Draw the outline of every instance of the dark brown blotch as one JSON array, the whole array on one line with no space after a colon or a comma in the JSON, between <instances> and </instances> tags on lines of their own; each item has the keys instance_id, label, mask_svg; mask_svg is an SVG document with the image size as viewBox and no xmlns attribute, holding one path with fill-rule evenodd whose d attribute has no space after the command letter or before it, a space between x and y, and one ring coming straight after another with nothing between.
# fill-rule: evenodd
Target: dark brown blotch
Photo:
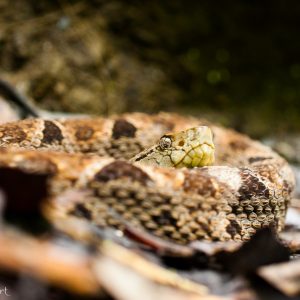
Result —
<instances>
[{"instance_id":1,"label":"dark brown blotch","mask_svg":"<svg viewBox=\"0 0 300 300\"><path fill-rule=\"evenodd\" d=\"M246 169L242 169L240 174L241 176L242 182L241 186L238 191L240 195L238 200L245 200L249 199L249 200L253 197L257 197L264 198L268 199L270 195L270 192L263 182L260 181L259 178L253 175L250 170Z\"/></svg>"},{"instance_id":2,"label":"dark brown blotch","mask_svg":"<svg viewBox=\"0 0 300 300\"><path fill-rule=\"evenodd\" d=\"M189 192L195 192L200 195L210 196L214 197L215 196L217 191L213 179L206 175L205 174L194 171L189 170L188 172L185 172L185 177L184 181L183 186L184 191Z\"/></svg>"},{"instance_id":3,"label":"dark brown blotch","mask_svg":"<svg viewBox=\"0 0 300 300\"><path fill-rule=\"evenodd\" d=\"M250 164L263 161L268 160L273 158L271 157L263 157L257 156L255 157L250 157L248 160Z\"/></svg>"},{"instance_id":4,"label":"dark brown blotch","mask_svg":"<svg viewBox=\"0 0 300 300\"><path fill-rule=\"evenodd\" d=\"M243 140L244 139L238 140L239 139L235 140L234 140L229 143L229 145L233 150L240 151L244 151L249 147L249 143Z\"/></svg>"},{"instance_id":5,"label":"dark brown blotch","mask_svg":"<svg viewBox=\"0 0 300 300\"><path fill-rule=\"evenodd\" d=\"M25 140L26 140L27 135L26 134L22 129L22 128L16 125L5 126L5 130L2 131L3 135L2 140L4 136L6 141L7 140L10 143L19 143Z\"/></svg>"},{"instance_id":6,"label":"dark brown blotch","mask_svg":"<svg viewBox=\"0 0 300 300\"><path fill-rule=\"evenodd\" d=\"M77 139L77 140L81 141L85 141L90 139L93 135L94 133L94 129L88 126L78 126L75 135Z\"/></svg>"},{"instance_id":7,"label":"dark brown blotch","mask_svg":"<svg viewBox=\"0 0 300 300\"><path fill-rule=\"evenodd\" d=\"M86 208L83 203L78 203L75 208L70 213L75 216L80 217L91 221L92 217L91 211Z\"/></svg>"},{"instance_id":8,"label":"dark brown blotch","mask_svg":"<svg viewBox=\"0 0 300 300\"><path fill-rule=\"evenodd\" d=\"M136 167L129 163L122 161L116 161L114 162L109 164L100 170L95 176L95 180L103 182L107 182L111 180L114 180L122 178L127 178L125 177L132 179L133 181L137 181L145 185L147 181L151 180L149 176L144 171L137 167Z\"/></svg>"},{"instance_id":9,"label":"dark brown blotch","mask_svg":"<svg viewBox=\"0 0 300 300\"><path fill-rule=\"evenodd\" d=\"M136 134L137 129L135 126L124 119L119 119L117 120L116 120L113 127L112 136L114 139L118 139L122 137L128 137L132 138L135 137L135 132Z\"/></svg>"},{"instance_id":10,"label":"dark brown blotch","mask_svg":"<svg viewBox=\"0 0 300 300\"><path fill-rule=\"evenodd\" d=\"M42 143L49 144L53 144L51 143L56 142L61 143L62 139L63 141L63 136L61 131L60 128L51 121L46 120L45 122L44 120L44 126Z\"/></svg>"}]
</instances>

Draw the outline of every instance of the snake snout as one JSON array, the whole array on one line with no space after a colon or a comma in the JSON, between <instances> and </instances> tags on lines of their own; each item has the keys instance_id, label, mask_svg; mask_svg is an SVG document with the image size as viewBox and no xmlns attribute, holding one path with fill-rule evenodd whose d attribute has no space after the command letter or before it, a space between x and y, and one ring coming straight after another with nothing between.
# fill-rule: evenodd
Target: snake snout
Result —
<instances>
[{"instance_id":1,"label":"snake snout","mask_svg":"<svg viewBox=\"0 0 300 300\"><path fill-rule=\"evenodd\" d=\"M190 168L197 167L201 167L213 164L214 160L214 146L212 138L212 133L209 127L205 126L198 126L200 127L191 128L184 132L182 132L180 136L175 136L176 146L173 150L171 156L174 163L175 167L179 168L184 167ZM178 141L176 141L177 137Z\"/></svg>"}]
</instances>

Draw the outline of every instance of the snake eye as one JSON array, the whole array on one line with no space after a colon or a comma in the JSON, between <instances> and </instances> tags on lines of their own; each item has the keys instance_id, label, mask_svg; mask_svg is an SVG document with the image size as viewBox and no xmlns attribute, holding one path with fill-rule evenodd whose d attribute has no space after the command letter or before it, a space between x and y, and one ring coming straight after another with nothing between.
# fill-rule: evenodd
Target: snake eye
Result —
<instances>
[{"instance_id":1,"label":"snake eye","mask_svg":"<svg viewBox=\"0 0 300 300\"><path fill-rule=\"evenodd\" d=\"M160 148L164 150L165 149L170 148L172 144L172 141L170 137L164 136L160 139L159 144Z\"/></svg>"}]
</instances>

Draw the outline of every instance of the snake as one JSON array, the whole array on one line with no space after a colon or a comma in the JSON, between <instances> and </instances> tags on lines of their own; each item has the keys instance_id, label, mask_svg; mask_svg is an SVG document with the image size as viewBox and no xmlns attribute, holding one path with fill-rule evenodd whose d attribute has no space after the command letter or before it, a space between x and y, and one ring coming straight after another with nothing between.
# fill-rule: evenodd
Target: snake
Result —
<instances>
[{"instance_id":1,"label":"snake","mask_svg":"<svg viewBox=\"0 0 300 300\"><path fill-rule=\"evenodd\" d=\"M196 240L215 241L248 241L258 229L272 226L278 233L284 228L286 212L295 186L295 180L293 172L286 160L268 147L242 134L199 118L171 113L162 112L154 115L142 113L126 113L109 117L50 119L32 118L4 124L0 126L0 174L2 168L14 168L23 172L48 174L48 194L44 213L54 222L60 218L77 218L86 220L99 227L111 227L121 230L128 223L157 237L180 244L188 244ZM77 197L64 197L78 191Z\"/></svg>"}]
</instances>

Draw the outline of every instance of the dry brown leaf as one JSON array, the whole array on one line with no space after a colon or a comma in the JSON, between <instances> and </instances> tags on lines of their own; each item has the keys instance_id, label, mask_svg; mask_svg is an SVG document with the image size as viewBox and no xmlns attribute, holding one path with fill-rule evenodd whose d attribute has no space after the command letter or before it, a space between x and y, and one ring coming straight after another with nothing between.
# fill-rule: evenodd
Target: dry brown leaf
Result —
<instances>
[{"instance_id":1,"label":"dry brown leaf","mask_svg":"<svg viewBox=\"0 0 300 300\"><path fill-rule=\"evenodd\" d=\"M300 294L300 260L294 260L289 262L277 264L272 265L259 268L257 273L264 279L270 283L276 288L288 296L295 296Z\"/></svg>"},{"instance_id":2,"label":"dry brown leaf","mask_svg":"<svg viewBox=\"0 0 300 300\"><path fill-rule=\"evenodd\" d=\"M96 273L101 284L105 288L118 299L127 300L140 300L142 296L144 299L200 299L222 299L208 294L208 290L205 286L195 283L178 275L174 272L163 268L148 261L141 256L112 242L107 241L103 243L101 250L103 256L100 257L95 266Z\"/></svg>"},{"instance_id":3,"label":"dry brown leaf","mask_svg":"<svg viewBox=\"0 0 300 300\"><path fill-rule=\"evenodd\" d=\"M77 251L71 247L65 247L57 245L48 241L42 241L28 236L16 231L7 229L0 231L0 269L4 269L18 273L24 273L40 279L48 283L74 293L85 294L95 294L99 292L100 288L94 275L91 270L92 258L84 252Z\"/></svg>"}]
</instances>

